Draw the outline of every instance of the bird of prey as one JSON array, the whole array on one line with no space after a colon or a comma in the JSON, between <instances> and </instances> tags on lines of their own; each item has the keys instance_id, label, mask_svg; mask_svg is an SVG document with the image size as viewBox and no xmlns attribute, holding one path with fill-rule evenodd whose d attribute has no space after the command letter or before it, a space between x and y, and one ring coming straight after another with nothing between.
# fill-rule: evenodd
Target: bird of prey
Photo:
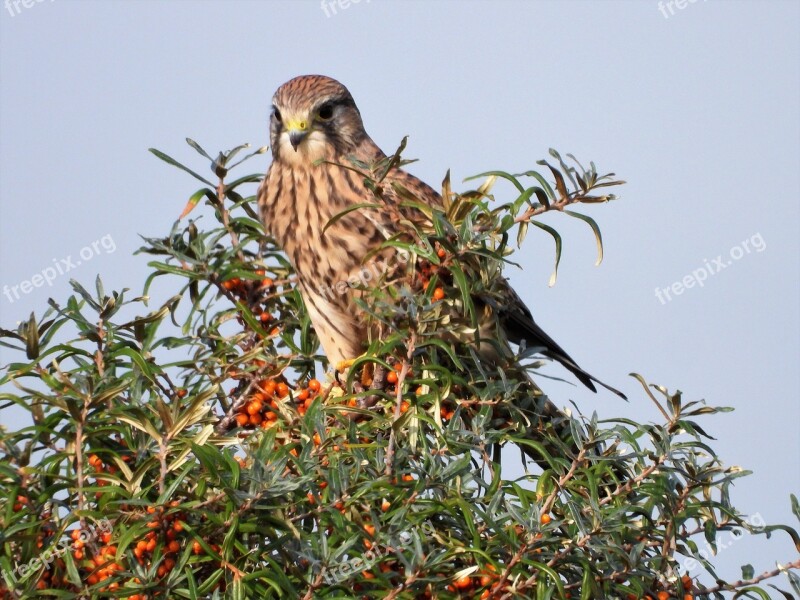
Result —
<instances>
[{"instance_id":1,"label":"bird of prey","mask_svg":"<svg viewBox=\"0 0 800 600\"><path fill-rule=\"evenodd\" d=\"M334 79L319 74L295 77L278 88L274 96L270 124L270 140L273 159L258 193L258 203L266 230L285 251L298 277L300 290L314 328L327 358L332 365L356 358L366 349L371 332L352 294L329 293L332 287L359 274L365 262L381 258L381 252L374 253L386 240L398 234L411 223L422 223L427 217L420 211L403 203L392 184L399 184L422 202L435 207L443 206L442 197L431 187L400 168L392 168L385 177L382 195L378 198L365 184L364 178L352 168L353 159L369 166L387 158L365 131L360 112L346 87ZM510 286L504 283L504 301L490 307L484 303L484 313L497 310L486 326L495 329L488 334L504 343L524 344L559 362L593 392L597 383L624 398L621 392L604 384L581 368L534 320L530 311ZM353 206L382 202L380 209L345 211Z\"/></svg>"}]
</instances>

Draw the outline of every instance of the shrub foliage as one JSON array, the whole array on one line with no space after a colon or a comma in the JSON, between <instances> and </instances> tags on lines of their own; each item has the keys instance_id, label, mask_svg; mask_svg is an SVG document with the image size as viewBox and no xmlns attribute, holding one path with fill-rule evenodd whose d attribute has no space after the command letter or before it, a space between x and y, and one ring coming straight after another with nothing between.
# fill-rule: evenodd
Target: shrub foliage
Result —
<instances>
[{"instance_id":1,"label":"shrub foliage","mask_svg":"<svg viewBox=\"0 0 800 600\"><path fill-rule=\"evenodd\" d=\"M658 421L644 424L569 411L558 431L540 415L545 396L528 378L541 366L534 349L520 348L515 365L484 365L470 347L450 343L447 332L476 329L475 294L493 298L505 264L533 224L555 241L555 279L563 239L541 216L555 211L587 222L603 252L599 226L575 206L612 200L606 191L622 182L552 152L550 160L519 176L493 171L479 188L456 195L444 179L445 211L429 211L431 225L414 242L392 240L411 275L407 286L389 285L394 266L344 284L332 293L357 293L361 305L386 333L345 373L328 374L287 260L263 231L250 190L260 175L228 176L244 160L245 145L212 158L192 140L188 142L212 164L210 180L153 149L153 153L203 182L166 238L144 238L152 272L138 298L126 290L106 293L99 278L91 291L72 281L76 294L1 336L0 343L19 351L19 360L4 367L0 407L24 411L30 423L0 430L0 494L5 500L0 515L0 598L108 598L640 598L769 597L762 583L782 572L799 595L798 560L758 576L746 565L738 582L718 578L707 550L724 530L744 535L788 534L800 549L800 539L791 527L753 522L730 503L730 485L748 472L724 465L710 445L714 415L727 410L688 400L635 374L643 389L636 400L653 401ZM401 163L399 152L380 165L354 165L379 195L385 171ZM524 473L510 479L501 462L519 447L531 459ZM512 199L504 203L490 194L494 181L504 181ZM205 218L184 219L202 199L210 207ZM151 307L150 286L175 295ZM711 577L696 577L691 566L702 566Z\"/></svg>"}]
</instances>

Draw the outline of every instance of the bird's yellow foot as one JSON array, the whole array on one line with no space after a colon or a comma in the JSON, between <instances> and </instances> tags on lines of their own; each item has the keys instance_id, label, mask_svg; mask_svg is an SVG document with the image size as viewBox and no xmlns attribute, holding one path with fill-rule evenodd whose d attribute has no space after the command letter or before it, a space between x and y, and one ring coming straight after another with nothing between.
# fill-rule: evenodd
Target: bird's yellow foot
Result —
<instances>
[{"instance_id":1,"label":"bird's yellow foot","mask_svg":"<svg viewBox=\"0 0 800 600\"><path fill-rule=\"evenodd\" d=\"M345 372L357 361L359 357L343 360L337 363L335 367L338 372Z\"/></svg>"},{"instance_id":2,"label":"bird's yellow foot","mask_svg":"<svg viewBox=\"0 0 800 600\"><path fill-rule=\"evenodd\" d=\"M374 372L374 364L370 362L365 363L361 372L360 382L363 387L368 388L372 383ZM341 361L336 364L336 370L341 373L345 373L349 369L361 358L366 355L362 355L358 357Z\"/></svg>"}]
</instances>

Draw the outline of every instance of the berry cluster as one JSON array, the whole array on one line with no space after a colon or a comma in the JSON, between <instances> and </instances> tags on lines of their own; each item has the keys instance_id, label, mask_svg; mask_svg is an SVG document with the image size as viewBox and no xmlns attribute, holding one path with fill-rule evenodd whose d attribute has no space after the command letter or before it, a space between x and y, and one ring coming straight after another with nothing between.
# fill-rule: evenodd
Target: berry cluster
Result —
<instances>
[{"instance_id":1,"label":"berry cluster","mask_svg":"<svg viewBox=\"0 0 800 600\"><path fill-rule=\"evenodd\" d=\"M257 382L254 386L256 390L240 407L236 415L237 424L242 428L251 429L258 427L267 429L277 422L280 410L278 404L290 400L294 402L297 411L302 417L321 390L321 383L315 379L310 379L305 386L292 390L286 382L274 379L265 379Z\"/></svg>"}]
</instances>

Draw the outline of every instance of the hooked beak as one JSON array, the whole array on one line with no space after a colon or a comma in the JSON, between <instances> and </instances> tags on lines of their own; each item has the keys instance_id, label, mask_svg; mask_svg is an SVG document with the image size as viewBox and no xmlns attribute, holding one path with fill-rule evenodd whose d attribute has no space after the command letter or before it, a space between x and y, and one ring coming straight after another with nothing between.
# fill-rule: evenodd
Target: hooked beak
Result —
<instances>
[{"instance_id":1,"label":"hooked beak","mask_svg":"<svg viewBox=\"0 0 800 600\"><path fill-rule=\"evenodd\" d=\"M289 140L296 153L298 148L298 147L311 130L309 118L304 115L303 116L293 117L286 120L285 127L289 137Z\"/></svg>"},{"instance_id":2,"label":"hooked beak","mask_svg":"<svg viewBox=\"0 0 800 600\"><path fill-rule=\"evenodd\" d=\"M295 130L289 132L289 140L294 150L297 151L299 145L302 141L308 134L308 130Z\"/></svg>"}]
</instances>

